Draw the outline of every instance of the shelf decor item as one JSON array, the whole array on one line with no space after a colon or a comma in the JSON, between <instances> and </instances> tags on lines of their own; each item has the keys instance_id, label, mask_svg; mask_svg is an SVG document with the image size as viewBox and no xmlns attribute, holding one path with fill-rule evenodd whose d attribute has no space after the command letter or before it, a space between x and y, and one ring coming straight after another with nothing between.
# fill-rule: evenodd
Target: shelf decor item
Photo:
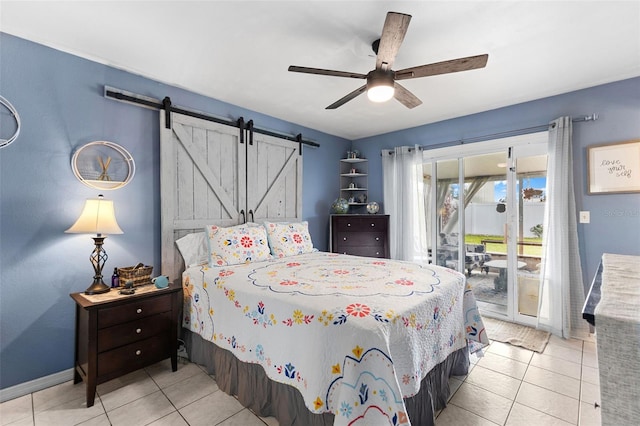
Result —
<instances>
[{"instance_id":1,"label":"shelf decor item","mask_svg":"<svg viewBox=\"0 0 640 426\"><path fill-rule=\"evenodd\" d=\"M349 208L349 204L347 200L343 198L338 198L332 203L331 208L332 213L337 214L344 214L348 213Z\"/></svg>"},{"instance_id":2,"label":"shelf decor item","mask_svg":"<svg viewBox=\"0 0 640 426\"><path fill-rule=\"evenodd\" d=\"M97 199L87 199L82 212L80 216L77 220L65 233L78 233L97 234L93 237L95 247L90 257L90 261L94 269L94 276L93 283L85 290L85 294L91 295L109 292L111 288L103 282L102 270L108 258L107 254L103 247L104 240L108 234L122 234L123 232L116 221L114 209L113 201L104 199L100 194Z\"/></svg>"},{"instance_id":3,"label":"shelf decor item","mask_svg":"<svg viewBox=\"0 0 640 426\"><path fill-rule=\"evenodd\" d=\"M368 203L366 208L368 213L371 214L377 214L379 211L379 205L377 202L373 201Z\"/></svg>"}]
</instances>

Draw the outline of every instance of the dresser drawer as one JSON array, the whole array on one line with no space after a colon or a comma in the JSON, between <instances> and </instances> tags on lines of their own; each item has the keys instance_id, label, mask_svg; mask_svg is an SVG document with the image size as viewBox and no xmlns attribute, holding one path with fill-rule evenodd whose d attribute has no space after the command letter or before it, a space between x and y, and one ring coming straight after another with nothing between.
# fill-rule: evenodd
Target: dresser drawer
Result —
<instances>
[{"instance_id":1,"label":"dresser drawer","mask_svg":"<svg viewBox=\"0 0 640 426\"><path fill-rule=\"evenodd\" d=\"M386 234L382 232L370 232L366 233L360 232L339 232L337 235L337 241L338 247L353 246L366 246L383 247L386 240Z\"/></svg>"},{"instance_id":2,"label":"dresser drawer","mask_svg":"<svg viewBox=\"0 0 640 426\"><path fill-rule=\"evenodd\" d=\"M171 310L171 294L134 301L119 306L108 308L103 308L98 311L98 328L104 328L141 318Z\"/></svg>"},{"instance_id":3,"label":"dresser drawer","mask_svg":"<svg viewBox=\"0 0 640 426\"><path fill-rule=\"evenodd\" d=\"M339 232L343 231L352 232L368 232L375 231L386 232L387 224L387 218L382 216L378 217L374 216L366 217L353 217L345 216L340 218L334 217L335 225L335 231Z\"/></svg>"},{"instance_id":4,"label":"dresser drawer","mask_svg":"<svg viewBox=\"0 0 640 426\"><path fill-rule=\"evenodd\" d=\"M359 256L378 258L386 258L385 250L384 247L367 247L345 246L347 247L342 247L339 253L343 254Z\"/></svg>"},{"instance_id":5,"label":"dresser drawer","mask_svg":"<svg viewBox=\"0 0 640 426\"><path fill-rule=\"evenodd\" d=\"M160 360L169 356L170 352L170 335L166 333L153 336L147 339L136 342L111 350L97 354L97 376L105 376L120 370L125 370L132 371L154 362L154 360Z\"/></svg>"},{"instance_id":6,"label":"dresser drawer","mask_svg":"<svg viewBox=\"0 0 640 426\"><path fill-rule=\"evenodd\" d=\"M103 352L113 348L148 338L156 334L169 332L172 320L170 311L159 314L101 329L98 332L98 352Z\"/></svg>"}]
</instances>

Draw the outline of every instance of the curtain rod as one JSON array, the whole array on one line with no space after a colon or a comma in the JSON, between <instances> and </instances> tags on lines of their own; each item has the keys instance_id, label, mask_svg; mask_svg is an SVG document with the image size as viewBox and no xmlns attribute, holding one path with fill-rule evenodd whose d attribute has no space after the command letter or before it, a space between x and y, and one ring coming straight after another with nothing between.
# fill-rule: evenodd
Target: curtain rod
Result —
<instances>
[{"instance_id":1,"label":"curtain rod","mask_svg":"<svg viewBox=\"0 0 640 426\"><path fill-rule=\"evenodd\" d=\"M156 110L165 110L217 123L234 127L239 127L238 122L231 120L217 117L197 111L171 105L170 100L167 96L165 100L169 99L168 108L165 106L165 102L149 97L118 89L104 85L104 96L112 99L145 107ZM301 134L293 136L253 126L252 130L257 133L297 142L303 144L314 147L320 147L318 143L303 139ZM166 123L171 123L168 119Z\"/></svg>"},{"instance_id":2,"label":"curtain rod","mask_svg":"<svg viewBox=\"0 0 640 426\"><path fill-rule=\"evenodd\" d=\"M432 149L458 145L462 145L468 143L479 142L499 138L523 135L541 131L548 129L549 124L540 125L526 128L518 129L486 135L478 136L470 138L451 141L430 145L423 145L419 147L422 149ZM596 112L590 115L580 117L572 118L571 122L579 122L594 121L600 118Z\"/></svg>"}]
</instances>

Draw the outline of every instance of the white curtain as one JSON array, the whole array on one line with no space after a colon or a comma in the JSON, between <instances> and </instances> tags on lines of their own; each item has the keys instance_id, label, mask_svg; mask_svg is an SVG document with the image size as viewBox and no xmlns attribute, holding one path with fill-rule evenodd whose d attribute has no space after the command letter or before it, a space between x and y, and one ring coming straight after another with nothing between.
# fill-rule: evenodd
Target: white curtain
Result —
<instances>
[{"instance_id":1,"label":"white curtain","mask_svg":"<svg viewBox=\"0 0 640 426\"><path fill-rule=\"evenodd\" d=\"M428 258L426 224L422 151L419 146L411 147L404 146L382 151L383 183L383 200L385 213L390 215L390 253L392 258L426 263Z\"/></svg>"},{"instance_id":2,"label":"white curtain","mask_svg":"<svg viewBox=\"0 0 640 426\"><path fill-rule=\"evenodd\" d=\"M588 330L587 324L581 317L581 311L584 301L584 291L578 243L576 211L574 191L572 157L572 123L570 117L562 117L550 123L548 153L547 181L545 211L543 230L543 262L541 266L541 279L538 314L538 327L565 338L574 337L586 337Z\"/></svg>"}]
</instances>

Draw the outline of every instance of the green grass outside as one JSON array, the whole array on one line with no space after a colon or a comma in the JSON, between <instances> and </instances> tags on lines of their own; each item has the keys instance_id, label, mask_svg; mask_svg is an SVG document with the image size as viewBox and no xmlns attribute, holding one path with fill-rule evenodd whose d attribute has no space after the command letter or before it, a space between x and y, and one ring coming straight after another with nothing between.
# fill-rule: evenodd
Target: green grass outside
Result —
<instances>
[{"instance_id":1,"label":"green grass outside","mask_svg":"<svg viewBox=\"0 0 640 426\"><path fill-rule=\"evenodd\" d=\"M482 244L482 240L496 240L503 241L503 236L501 235L466 234L465 237L465 244ZM541 257L542 255L542 246L540 245L533 246L527 245L522 245L522 255ZM507 247L506 243L486 243L486 252L503 253L507 253ZM534 237L525 237L523 241L533 243L542 243L542 239Z\"/></svg>"}]
</instances>

